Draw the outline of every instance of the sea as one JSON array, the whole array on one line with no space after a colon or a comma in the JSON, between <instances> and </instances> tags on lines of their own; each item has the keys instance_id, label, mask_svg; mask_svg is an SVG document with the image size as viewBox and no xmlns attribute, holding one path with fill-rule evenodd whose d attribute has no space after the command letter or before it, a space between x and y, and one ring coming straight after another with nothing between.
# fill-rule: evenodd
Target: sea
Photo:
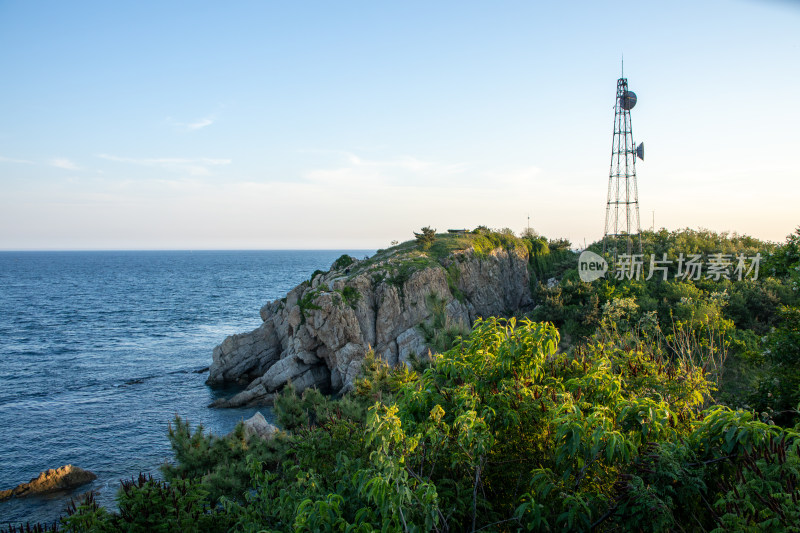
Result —
<instances>
[{"instance_id":1,"label":"sea","mask_svg":"<svg viewBox=\"0 0 800 533\"><path fill-rule=\"evenodd\" d=\"M167 436L168 424L177 416L218 435L229 433L239 421L259 411L270 421L274 418L270 408L213 409L206 406L216 398L236 391L212 389L205 384L214 347L231 334L252 330L262 323L258 312L265 303L280 298L318 269L325 270L344 253L360 258L373 254L373 250L328 250L320 251L166 251L0 252L0 489L10 489L37 476L43 470L70 464L95 472L97 480L74 491L0 501L0 527L38 521L51 523L61 516L69 499L92 488L101 504L113 508L120 481L146 472L158 477L160 464L174 460Z\"/></svg>"}]
</instances>

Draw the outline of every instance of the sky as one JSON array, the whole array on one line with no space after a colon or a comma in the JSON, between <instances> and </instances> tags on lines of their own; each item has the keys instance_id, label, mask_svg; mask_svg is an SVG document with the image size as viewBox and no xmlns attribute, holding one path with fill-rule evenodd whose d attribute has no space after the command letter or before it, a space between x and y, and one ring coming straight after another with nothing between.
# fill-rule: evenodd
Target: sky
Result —
<instances>
[{"instance_id":1,"label":"sky","mask_svg":"<svg viewBox=\"0 0 800 533\"><path fill-rule=\"evenodd\" d=\"M567 238L580 247L603 236L617 79L624 54L624 74L639 101L631 113L634 141L646 143L646 160L636 165L642 228L700 228L741 233L781 243L800 223L800 1L751 0L644 2L429 1L187 2L0 1L0 250L101 249L375 249L410 239L424 225L443 230L483 225L520 232L528 225L549 238Z\"/></svg>"}]
</instances>

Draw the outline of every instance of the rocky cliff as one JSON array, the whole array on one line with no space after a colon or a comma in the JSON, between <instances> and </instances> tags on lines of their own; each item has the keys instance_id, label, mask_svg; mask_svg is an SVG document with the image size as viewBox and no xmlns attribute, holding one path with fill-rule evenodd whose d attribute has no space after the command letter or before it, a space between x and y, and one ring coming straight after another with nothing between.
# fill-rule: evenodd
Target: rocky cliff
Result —
<instances>
[{"instance_id":1,"label":"rocky cliff","mask_svg":"<svg viewBox=\"0 0 800 533\"><path fill-rule=\"evenodd\" d=\"M528 250L520 240L507 236L502 239L469 235L439 235L431 250L421 251L413 241L378 253L371 258L359 261L343 255L327 273L315 273L310 280L295 287L285 298L268 303L261 310L262 325L251 332L230 336L214 349L207 384L216 385L235 382L247 388L230 399L219 400L211 405L225 407L271 403L274 394L290 381L299 390L314 386L331 393L344 392L351 387L365 353L371 348L391 365L408 362L412 354L427 354L435 328L468 327L480 316L503 315L532 305L528 264Z\"/></svg>"}]
</instances>

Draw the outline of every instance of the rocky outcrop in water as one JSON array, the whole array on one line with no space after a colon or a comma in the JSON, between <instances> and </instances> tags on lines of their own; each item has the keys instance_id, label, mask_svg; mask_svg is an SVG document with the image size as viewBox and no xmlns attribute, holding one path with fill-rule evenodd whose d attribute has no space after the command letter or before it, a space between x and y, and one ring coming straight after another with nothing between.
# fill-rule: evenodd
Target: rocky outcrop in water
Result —
<instances>
[{"instance_id":1,"label":"rocky outcrop in water","mask_svg":"<svg viewBox=\"0 0 800 533\"><path fill-rule=\"evenodd\" d=\"M211 405L225 407L271 403L275 393L290 381L299 391L312 386L333 393L348 391L358 373L362 360L370 347L391 365L408 363L411 356L427 354L429 342L422 327L438 320L439 327L470 326L476 318L510 313L532 305L527 249L523 246L503 247L480 253L470 246L439 255L418 251L413 241L361 261L345 257L339 259L327 273L318 273L289 292L285 298L268 303L261 310L262 325L253 331L230 336L214 349L207 384L239 383L247 388L232 398L219 400Z\"/></svg>"},{"instance_id":2,"label":"rocky outcrop in water","mask_svg":"<svg viewBox=\"0 0 800 533\"><path fill-rule=\"evenodd\" d=\"M0 501L13 497L23 497L37 494L41 494L71 489L90 482L97 478L95 474L81 468L70 465L66 465L55 469L51 469L41 472L39 476L26 483L21 484L13 489L0 491Z\"/></svg>"}]
</instances>

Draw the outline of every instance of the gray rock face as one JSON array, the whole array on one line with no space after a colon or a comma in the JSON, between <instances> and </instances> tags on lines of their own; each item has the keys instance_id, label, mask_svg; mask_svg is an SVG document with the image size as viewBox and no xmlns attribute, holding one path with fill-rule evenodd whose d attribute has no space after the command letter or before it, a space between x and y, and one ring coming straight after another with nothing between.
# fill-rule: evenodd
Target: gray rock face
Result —
<instances>
[{"instance_id":1,"label":"gray rock face","mask_svg":"<svg viewBox=\"0 0 800 533\"><path fill-rule=\"evenodd\" d=\"M396 340L398 351L398 363L405 364L410 367L410 358L414 356L423 356L428 350L425 340L419 328L413 327L405 331L399 335Z\"/></svg>"},{"instance_id":2,"label":"gray rock face","mask_svg":"<svg viewBox=\"0 0 800 533\"><path fill-rule=\"evenodd\" d=\"M272 321L265 321L260 327L249 333L233 335L226 338L223 343L214 349L213 358L215 362L219 359L223 374L219 377L224 381L246 381L248 377L260 375L274 363L278 361L280 353L275 343L275 329Z\"/></svg>"},{"instance_id":3,"label":"gray rock face","mask_svg":"<svg viewBox=\"0 0 800 533\"><path fill-rule=\"evenodd\" d=\"M38 494L67 490L77 487L90 482L97 478L94 473L72 465L66 465L55 469L51 469L41 472L39 476L26 483L21 484L13 489L0 491L0 501L13 497L23 497Z\"/></svg>"},{"instance_id":4,"label":"gray rock face","mask_svg":"<svg viewBox=\"0 0 800 533\"><path fill-rule=\"evenodd\" d=\"M518 250L502 250L496 249L486 259L476 260L464 254L455 255L451 262L459 271L458 288L464 293L471 322L478 317L497 316L511 313L518 309L530 306L532 302L529 284L530 276L527 269L528 257L527 252Z\"/></svg>"},{"instance_id":5,"label":"gray rock face","mask_svg":"<svg viewBox=\"0 0 800 533\"><path fill-rule=\"evenodd\" d=\"M280 430L274 425L269 423L260 412L256 412L252 417L243 422L245 434L248 437L255 435L263 439L268 440L272 439Z\"/></svg>"},{"instance_id":6,"label":"gray rock face","mask_svg":"<svg viewBox=\"0 0 800 533\"><path fill-rule=\"evenodd\" d=\"M345 269L332 270L296 287L283 299L270 302L261 309L262 325L250 332L231 336L214 349L207 384L214 385L229 383L247 384L246 389L232 398L214 402L213 406L228 407L271 403L276 392L290 382L300 391L309 387L317 387L325 392L345 392L351 388L366 352L371 348L391 365L408 364L412 355L427 355L428 349L420 325L431 322L437 303L447 323L469 326L479 317L507 314L532 306L527 251L498 249L479 258L470 247L454 253L437 262L413 250L355 262Z\"/></svg>"}]
</instances>

